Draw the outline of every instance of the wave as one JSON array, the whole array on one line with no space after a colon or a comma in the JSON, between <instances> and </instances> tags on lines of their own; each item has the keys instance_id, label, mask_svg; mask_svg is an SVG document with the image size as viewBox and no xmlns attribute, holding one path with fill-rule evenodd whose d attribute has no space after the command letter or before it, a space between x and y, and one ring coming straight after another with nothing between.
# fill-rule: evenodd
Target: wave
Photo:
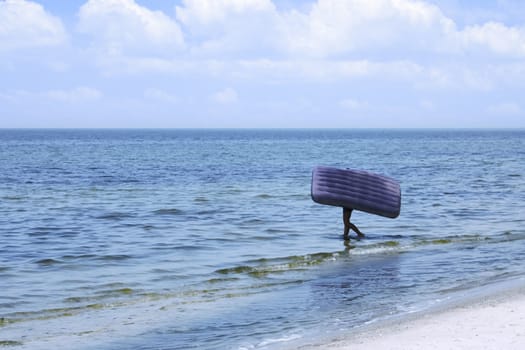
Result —
<instances>
[{"instance_id":1,"label":"wave","mask_svg":"<svg viewBox=\"0 0 525 350\"><path fill-rule=\"evenodd\" d=\"M160 209L153 211L153 214L158 215L179 215L183 213L183 211L179 209L175 208L162 208L164 209Z\"/></svg>"},{"instance_id":2,"label":"wave","mask_svg":"<svg viewBox=\"0 0 525 350\"><path fill-rule=\"evenodd\" d=\"M308 268L314 266L343 259L348 259L354 256L365 256L398 254L409 251L431 247L438 247L447 245L462 244L491 244L519 240L525 240L525 234L519 234L506 232L496 236L470 235L465 235L447 236L440 238L436 238L410 237L406 239L399 235L389 236L382 236L388 240L375 243L362 243L365 239L356 243L348 243L344 251L324 252L273 258L264 258L246 261L239 265L215 270L215 273L222 275L246 275L257 278L264 277L272 274L303 270Z\"/></svg>"},{"instance_id":3,"label":"wave","mask_svg":"<svg viewBox=\"0 0 525 350\"><path fill-rule=\"evenodd\" d=\"M64 263L63 262L63 261L55 259L49 258L46 258L42 259L35 261L36 264L42 266L50 266L60 264Z\"/></svg>"},{"instance_id":4,"label":"wave","mask_svg":"<svg viewBox=\"0 0 525 350\"><path fill-rule=\"evenodd\" d=\"M121 283L93 286L88 294L84 294L78 289L79 295L73 295L63 299L64 307L25 311L5 314L0 322L0 328L14 323L74 316L81 313L94 310L127 307L137 304L150 303L162 300L166 300L160 308L172 308L188 304L213 302L218 300L235 298L277 290L304 283L315 276L303 273L317 267L327 266L335 262L351 263L358 262L367 263L366 257L391 256L421 249L447 247L455 245L475 246L525 240L525 232L506 232L489 237L481 235L466 235L446 236L441 238L388 236L355 242L343 250L277 257L246 260L236 265L213 270L210 274L203 274L198 279L184 285L181 289L154 291L138 288ZM64 256L63 259L94 259L125 260L132 257L128 255L109 255L105 256L81 255L79 256ZM34 262L44 266L51 266L62 263L62 260L46 258ZM508 277L508 271L501 271L502 278ZM378 238L384 240L377 242Z\"/></svg>"},{"instance_id":5,"label":"wave","mask_svg":"<svg viewBox=\"0 0 525 350\"><path fill-rule=\"evenodd\" d=\"M113 220L117 221L125 219L134 217L135 216L130 213L120 212L109 212L97 216L95 217L96 219Z\"/></svg>"},{"instance_id":6,"label":"wave","mask_svg":"<svg viewBox=\"0 0 525 350\"><path fill-rule=\"evenodd\" d=\"M296 255L287 257L266 259L266 258L248 261L246 265L241 265L229 268L218 269L214 272L222 275L237 274L246 274L255 277L263 277L269 274L274 273L303 270L311 266L318 265L330 260L334 262L341 253L342 252L319 252L321 253L308 254L300 256Z\"/></svg>"}]
</instances>

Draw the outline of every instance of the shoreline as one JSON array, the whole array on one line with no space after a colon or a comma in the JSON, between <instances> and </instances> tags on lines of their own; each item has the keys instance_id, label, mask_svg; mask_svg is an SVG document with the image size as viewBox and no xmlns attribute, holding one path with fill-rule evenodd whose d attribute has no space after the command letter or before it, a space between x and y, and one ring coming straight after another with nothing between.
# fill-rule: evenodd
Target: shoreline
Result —
<instances>
[{"instance_id":1,"label":"shoreline","mask_svg":"<svg viewBox=\"0 0 525 350\"><path fill-rule=\"evenodd\" d=\"M417 350L429 348L434 349L523 349L525 342L525 277L505 281L471 290L465 295L455 298L427 310L394 317L390 319L359 327L354 333L330 339L320 339L298 348L302 350L325 349L344 350L387 349L391 350L412 349Z\"/></svg>"}]
</instances>

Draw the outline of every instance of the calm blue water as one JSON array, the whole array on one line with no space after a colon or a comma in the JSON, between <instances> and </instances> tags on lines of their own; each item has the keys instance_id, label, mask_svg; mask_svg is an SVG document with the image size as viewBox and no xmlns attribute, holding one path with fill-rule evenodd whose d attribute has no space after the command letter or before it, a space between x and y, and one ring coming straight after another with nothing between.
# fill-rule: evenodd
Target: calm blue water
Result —
<instances>
[{"instance_id":1,"label":"calm blue water","mask_svg":"<svg viewBox=\"0 0 525 350\"><path fill-rule=\"evenodd\" d=\"M363 324L422 309L491 283L525 276L525 130L363 130L0 130L0 345L31 349L46 349L62 346L78 349L266 349L294 348L322 336L349 332ZM352 219L368 237L363 240L342 241L341 209L317 204L310 199L311 169L316 165L357 168L385 174L400 180L403 198L400 218L393 220L354 211Z\"/></svg>"}]
</instances>

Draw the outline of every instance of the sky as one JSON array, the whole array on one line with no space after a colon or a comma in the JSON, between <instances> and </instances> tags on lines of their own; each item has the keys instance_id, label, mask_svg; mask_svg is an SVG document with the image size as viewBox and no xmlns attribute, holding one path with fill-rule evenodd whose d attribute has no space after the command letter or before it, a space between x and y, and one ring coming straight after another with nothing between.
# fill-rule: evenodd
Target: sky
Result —
<instances>
[{"instance_id":1,"label":"sky","mask_svg":"<svg viewBox=\"0 0 525 350\"><path fill-rule=\"evenodd\" d=\"M0 128L521 128L525 127L525 3L521 0L479 1L451 0L88 0L0 0Z\"/></svg>"}]
</instances>

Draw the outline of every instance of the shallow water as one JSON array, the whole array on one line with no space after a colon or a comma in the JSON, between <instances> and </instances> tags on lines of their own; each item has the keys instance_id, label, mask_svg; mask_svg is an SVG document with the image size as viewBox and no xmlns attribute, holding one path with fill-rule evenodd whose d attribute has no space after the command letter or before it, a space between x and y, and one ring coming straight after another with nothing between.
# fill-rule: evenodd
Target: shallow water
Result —
<instances>
[{"instance_id":1,"label":"shallow water","mask_svg":"<svg viewBox=\"0 0 525 350\"><path fill-rule=\"evenodd\" d=\"M428 308L461 292L525 275L525 130L147 130L0 130L0 346L18 344L20 348L50 348L63 343L81 349L274 349L298 346L318 336L352 331L357 326L392 316ZM352 219L368 237L346 243L342 240L341 209L315 204L310 198L311 169L316 165L358 168L381 173L400 180L402 191L401 217L393 220L354 211Z\"/></svg>"}]
</instances>

